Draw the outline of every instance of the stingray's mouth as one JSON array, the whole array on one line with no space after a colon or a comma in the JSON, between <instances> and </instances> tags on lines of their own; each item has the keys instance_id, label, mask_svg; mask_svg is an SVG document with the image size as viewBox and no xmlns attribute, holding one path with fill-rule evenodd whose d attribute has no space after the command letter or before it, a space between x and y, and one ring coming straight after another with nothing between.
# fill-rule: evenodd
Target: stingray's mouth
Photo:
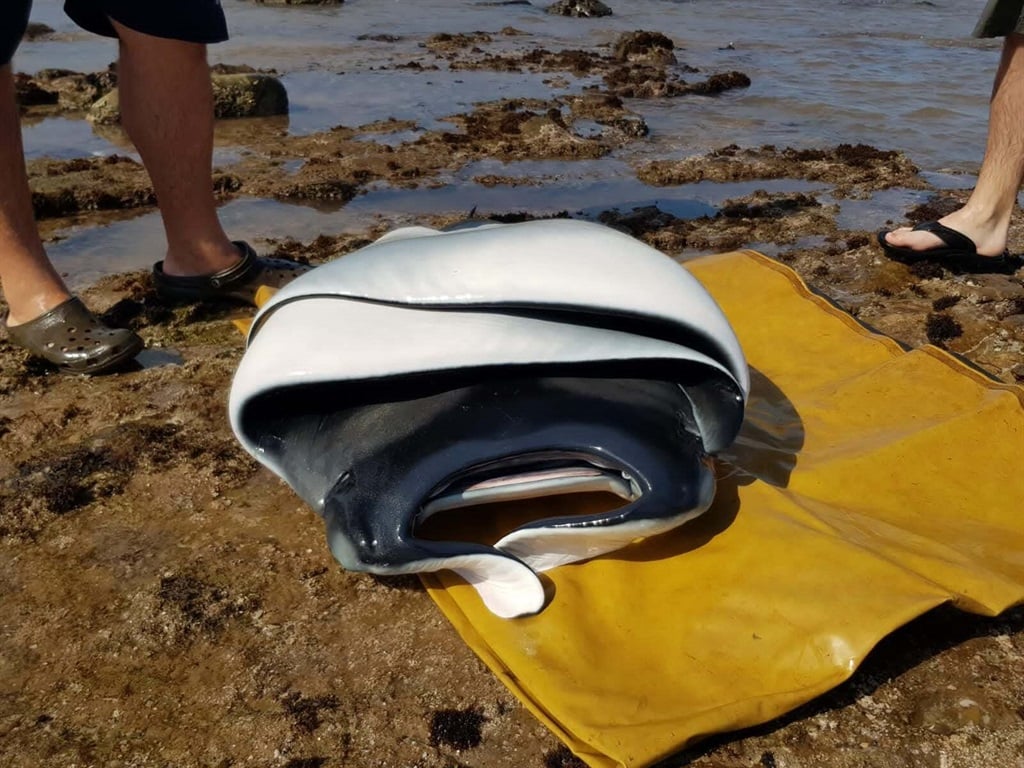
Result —
<instances>
[{"instance_id":1,"label":"stingray's mouth","mask_svg":"<svg viewBox=\"0 0 1024 768\"><path fill-rule=\"evenodd\" d=\"M610 494L628 502L636 500L642 494L639 485L628 471L604 465L588 455L563 452L546 452L511 457L471 467L449 478L429 494L417 518L420 523L435 513L479 505L515 501L567 494Z\"/></svg>"}]
</instances>

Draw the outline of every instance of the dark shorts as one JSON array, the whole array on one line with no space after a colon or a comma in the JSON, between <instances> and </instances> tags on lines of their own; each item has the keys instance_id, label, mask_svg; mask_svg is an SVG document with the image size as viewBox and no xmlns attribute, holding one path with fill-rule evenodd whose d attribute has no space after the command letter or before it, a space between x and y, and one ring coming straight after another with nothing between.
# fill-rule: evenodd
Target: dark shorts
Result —
<instances>
[{"instance_id":1,"label":"dark shorts","mask_svg":"<svg viewBox=\"0 0 1024 768\"><path fill-rule=\"evenodd\" d=\"M228 38L226 20L219 0L175 0L171 2L153 2L149 0L66 0L64 9L68 16L84 29L105 36L116 37L111 19L133 30L157 37L204 44L222 42ZM0 0L0 66L9 63L25 31L33 0Z\"/></svg>"},{"instance_id":2,"label":"dark shorts","mask_svg":"<svg viewBox=\"0 0 1024 768\"><path fill-rule=\"evenodd\" d=\"M1003 37L1012 33L1024 33L1024 0L989 0L983 12L974 31L973 35L980 38Z\"/></svg>"}]
</instances>

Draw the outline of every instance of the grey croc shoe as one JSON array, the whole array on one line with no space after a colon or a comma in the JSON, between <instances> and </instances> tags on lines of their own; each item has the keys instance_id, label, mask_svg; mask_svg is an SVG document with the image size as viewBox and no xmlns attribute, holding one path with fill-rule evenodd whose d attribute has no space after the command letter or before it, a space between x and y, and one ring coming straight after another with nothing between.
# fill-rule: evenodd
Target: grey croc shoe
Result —
<instances>
[{"instance_id":1,"label":"grey croc shoe","mask_svg":"<svg viewBox=\"0 0 1024 768\"><path fill-rule=\"evenodd\" d=\"M280 288L312 268L308 265L286 260L258 256L250 245L242 240L232 242L242 254L241 260L227 269L211 275L191 276L172 276L164 273L162 260L153 266L153 279L157 294L163 299L178 302L221 301L255 304L255 293L261 285Z\"/></svg>"},{"instance_id":2,"label":"grey croc shoe","mask_svg":"<svg viewBox=\"0 0 1024 768\"><path fill-rule=\"evenodd\" d=\"M55 365L61 372L92 374L107 372L136 356L144 346L142 339L129 329L110 328L97 319L77 297L72 297L43 315L26 323L7 327L9 337L12 342Z\"/></svg>"}]
</instances>

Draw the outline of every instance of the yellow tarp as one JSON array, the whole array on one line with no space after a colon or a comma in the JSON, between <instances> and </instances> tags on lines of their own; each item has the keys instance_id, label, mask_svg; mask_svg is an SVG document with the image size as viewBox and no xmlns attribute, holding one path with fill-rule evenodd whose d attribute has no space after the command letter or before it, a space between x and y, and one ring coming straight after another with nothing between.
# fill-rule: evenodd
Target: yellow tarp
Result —
<instances>
[{"instance_id":1,"label":"yellow tarp","mask_svg":"<svg viewBox=\"0 0 1024 768\"><path fill-rule=\"evenodd\" d=\"M425 577L429 592L469 645L530 710L591 766L643 766L675 752L703 735L761 724L845 681L882 636L946 600L968 611L992 615L1024 599L1024 389L996 383L935 347L906 352L892 340L870 332L810 291L791 270L750 250L699 259L688 264L730 317L754 372L754 385L744 430L721 470L716 503L705 515L673 532L596 560L548 572L555 591L551 604L536 617L504 621L488 613L471 588L449 573Z\"/></svg>"}]
</instances>

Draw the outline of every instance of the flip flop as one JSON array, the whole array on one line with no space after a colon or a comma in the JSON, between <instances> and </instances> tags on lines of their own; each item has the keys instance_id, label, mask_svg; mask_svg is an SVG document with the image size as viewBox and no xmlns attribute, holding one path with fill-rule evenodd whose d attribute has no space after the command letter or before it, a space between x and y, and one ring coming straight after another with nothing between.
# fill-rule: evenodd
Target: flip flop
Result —
<instances>
[{"instance_id":1,"label":"flip flop","mask_svg":"<svg viewBox=\"0 0 1024 768\"><path fill-rule=\"evenodd\" d=\"M136 356L144 346L142 339L129 329L110 328L97 319L77 297L72 297L48 312L29 322L13 326L5 325L11 342L54 364L63 373L97 374L110 371Z\"/></svg>"},{"instance_id":2,"label":"flip flop","mask_svg":"<svg viewBox=\"0 0 1024 768\"><path fill-rule=\"evenodd\" d=\"M907 264L912 264L923 261L934 261L971 271L1003 271L1012 264L1011 256L1007 250L1000 255L992 257L979 254L975 243L967 236L936 221L927 221L914 226L912 230L929 232L939 237L943 245L921 250L889 244L884 237L892 230L879 231L876 236L879 244L890 259Z\"/></svg>"},{"instance_id":3,"label":"flip flop","mask_svg":"<svg viewBox=\"0 0 1024 768\"><path fill-rule=\"evenodd\" d=\"M172 276L164 273L162 260L153 266L153 279L157 294L165 300L177 302L222 301L255 305L256 292L262 284L272 288L279 288L313 268L308 265L286 260L258 256L250 245L242 240L232 242L242 254L241 261L222 271L211 275L189 276Z\"/></svg>"}]
</instances>

